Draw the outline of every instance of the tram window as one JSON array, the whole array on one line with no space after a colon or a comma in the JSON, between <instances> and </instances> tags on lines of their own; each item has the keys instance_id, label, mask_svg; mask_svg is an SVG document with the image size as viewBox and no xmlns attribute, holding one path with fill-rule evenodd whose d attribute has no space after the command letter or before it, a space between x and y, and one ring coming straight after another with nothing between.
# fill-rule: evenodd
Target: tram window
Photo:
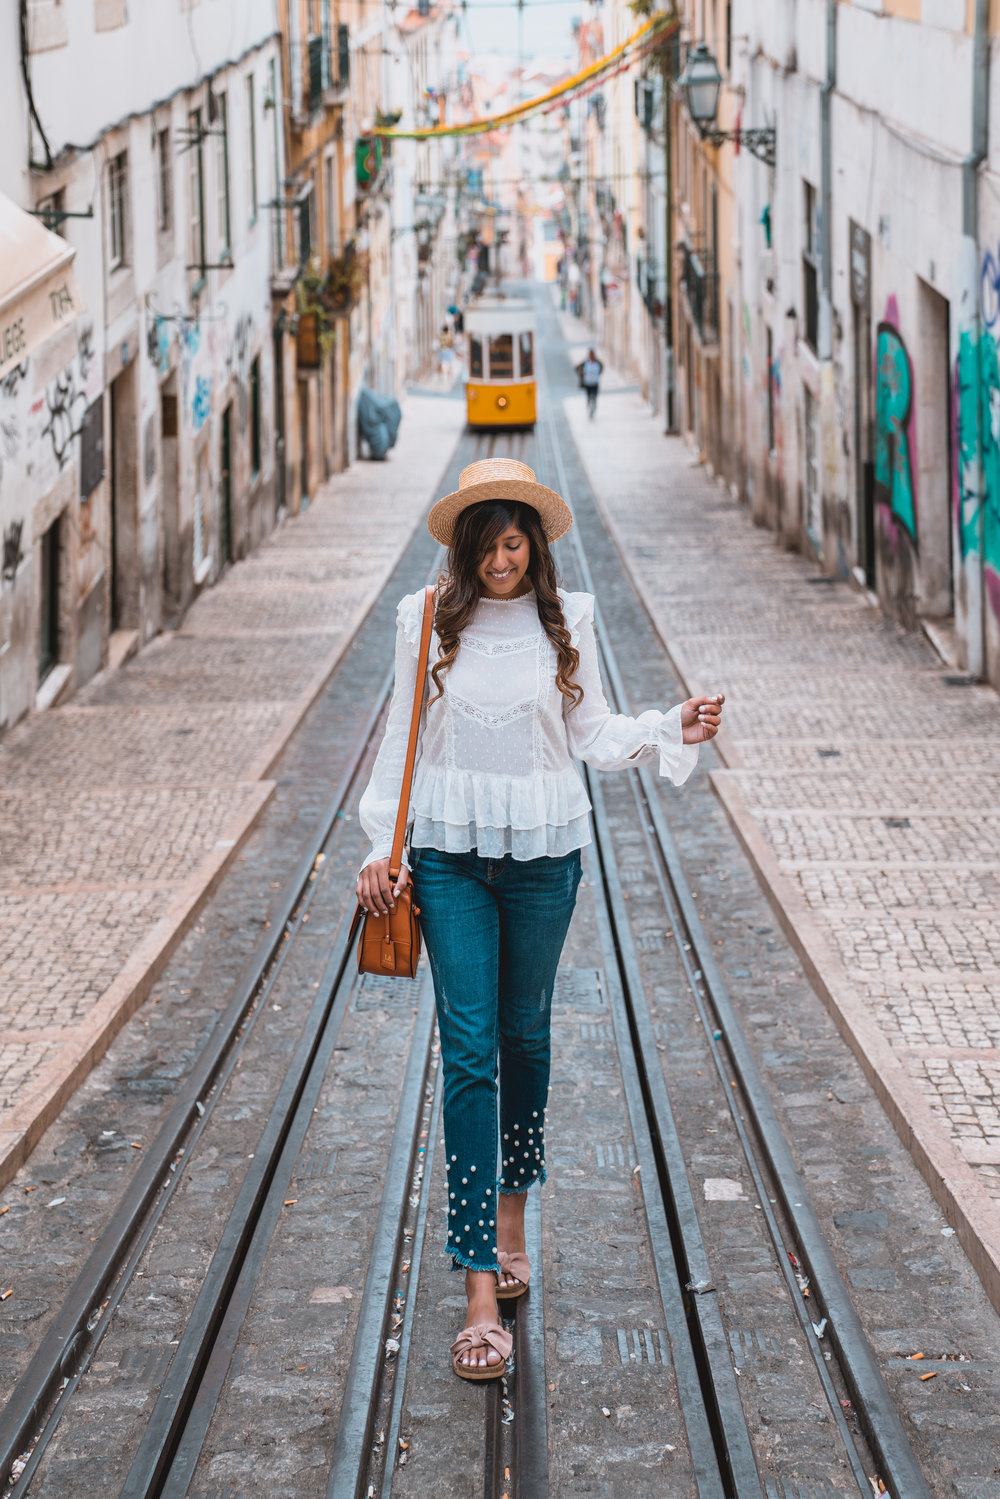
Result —
<instances>
[{"instance_id":1,"label":"tram window","mask_svg":"<svg viewBox=\"0 0 1000 1499\"><path fill-rule=\"evenodd\" d=\"M481 338L470 337L470 376L476 378L481 378L483 374L483 347Z\"/></svg>"},{"instance_id":2,"label":"tram window","mask_svg":"<svg viewBox=\"0 0 1000 1499\"><path fill-rule=\"evenodd\" d=\"M490 338L490 379L513 379L513 339L511 334L504 334Z\"/></svg>"},{"instance_id":3,"label":"tram window","mask_svg":"<svg viewBox=\"0 0 1000 1499\"><path fill-rule=\"evenodd\" d=\"M519 348L520 374L522 378L528 378L533 376L533 336L530 331L519 334Z\"/></svg>"}]
</instances>

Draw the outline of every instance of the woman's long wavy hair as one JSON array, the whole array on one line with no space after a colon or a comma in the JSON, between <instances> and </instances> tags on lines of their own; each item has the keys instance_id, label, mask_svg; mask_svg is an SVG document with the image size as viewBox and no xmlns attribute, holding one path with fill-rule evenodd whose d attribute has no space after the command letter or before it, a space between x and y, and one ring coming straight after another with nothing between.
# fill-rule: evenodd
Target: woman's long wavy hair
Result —
<instances>
[{"instance_id":1,"label":"woman's long wavy hair","mask_svg":"<svg viewBox=\"0 0 1000 1499\"><path fill-rule=\"evenodd\" d=\"M583 690L573 679L579 667L579 654L572 644L557 588L557 574L539 514L531 505L505 500L486 500L468 507L456 518L446 571L438 586L434 621L440 644L438 659L431 672L437 693L429 700L434 703L443 693L442 677L451 667L459 651L461 634L470 621L482 594L477 570L490 549L508 528L515 526L528 538L530 553L527 574L535 590L539 619L557 654L556 686L573 707L582 700Z\"/></svg>"}]
</instances>

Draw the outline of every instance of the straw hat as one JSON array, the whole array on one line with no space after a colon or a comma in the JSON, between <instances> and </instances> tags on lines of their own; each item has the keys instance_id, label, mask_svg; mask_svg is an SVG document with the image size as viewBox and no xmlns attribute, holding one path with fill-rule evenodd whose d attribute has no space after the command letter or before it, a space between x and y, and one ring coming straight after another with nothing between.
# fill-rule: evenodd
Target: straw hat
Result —
<instances>
[{"instance_id":1,"label":"straw hat","mask_svg":"<svg viewBox=\"0 0 1000 1499\"><path fill-rule=\"evenodd\" d=\"M455 520L460 513L471 505L487 500L504 500L524 503L534 508L539 514L546 537L551 542L564 535L573 524L573 516L565 501L554 491L537 482L534 473L527 465L515 460L494 458L478 461L468 466L461 472L457 491L439 500L432 508L428 517L428 528L435 539L449 547L452 543Z\"/></svg>"}]
</instances>

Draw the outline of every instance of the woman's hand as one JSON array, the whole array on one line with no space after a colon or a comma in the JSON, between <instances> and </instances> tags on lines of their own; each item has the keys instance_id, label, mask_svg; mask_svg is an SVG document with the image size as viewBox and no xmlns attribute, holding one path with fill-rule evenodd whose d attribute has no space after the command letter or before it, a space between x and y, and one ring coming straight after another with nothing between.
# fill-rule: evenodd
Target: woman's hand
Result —
<instances>
[{"instance_id":1,"label":"woman's hand","mask_svg":"<svg viewBox=\"0 0 1000 1499\"><path fill-rule=\"evenodd\" d=\"M725 701L723 693L712 696L700 697L688 700L682 706L682 736L684 744L697 744L713 739L718 732L721 722L722 707Z\"/></svg>"},{"instance_id":2,"label":"woman's hand","mask_svg":"<svg viewBox=\"0 0 1000 1499\"><path fill-rule=\"evenodd\" d=\"M394 887L389 878L390 859L388 857L369 864L359 874L356 886L358 901L364 910L384 914L395 908L395 898L408 884L410 874L404 866Z\"/></svg>"}]
</instances>

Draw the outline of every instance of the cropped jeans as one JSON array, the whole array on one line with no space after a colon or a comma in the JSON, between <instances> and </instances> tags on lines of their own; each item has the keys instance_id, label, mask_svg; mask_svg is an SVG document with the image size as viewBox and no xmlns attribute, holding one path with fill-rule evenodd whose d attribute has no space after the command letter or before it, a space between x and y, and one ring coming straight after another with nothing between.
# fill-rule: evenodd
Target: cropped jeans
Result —
<instances>
[{"instance_id":1,"label":"cropped jeans","mask_svg":"<svg viewBox=\"0 0 1000 1499\"><path fill-rule=\"evenodd\" d=\"M455 1265L482 1271L497 1271L496 1194L525 1192L534 1181L544 1181L544 1122L550 1070L551 999L560 955L572 916L581 874L580 852L525 861L417 848L410 855L421 926L434 982L444 1079L443 1105L448 1193L448 1249Z\"/></svg>"}]
</instances>

